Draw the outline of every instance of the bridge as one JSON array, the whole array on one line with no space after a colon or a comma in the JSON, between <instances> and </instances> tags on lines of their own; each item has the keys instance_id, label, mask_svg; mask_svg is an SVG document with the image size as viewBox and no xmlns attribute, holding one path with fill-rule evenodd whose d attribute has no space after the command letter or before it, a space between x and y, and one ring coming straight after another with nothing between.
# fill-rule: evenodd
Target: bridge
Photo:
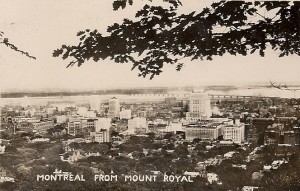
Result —
<instances>
[{"instance_id":1,"label":"bridge","mask_svg":"<svg viewBox=\"0 0 300 191\"><path fill-rule=\"evenodd\" d=\"M265 99L276 98L280 98L278 97L271 97L255 95L251 96L245 95L234 95L216 94L208 94L209 98L212 99L245 99L258 98ZM131 96L136 97L155 97L166 98L173 97L183 99L188 99L190 93L187 93L183 94L131 94Z\"/></svg>"},{"instance_id":2,"label":"bridge","mask_svg":"<svg viewBox=\"0 0 300 191\"><path fill-rule=\"evenodd\" d=\"M188 94L131 94L131 96L147 97L182 97L190 95Z\"/></svg>"}]
</instances>

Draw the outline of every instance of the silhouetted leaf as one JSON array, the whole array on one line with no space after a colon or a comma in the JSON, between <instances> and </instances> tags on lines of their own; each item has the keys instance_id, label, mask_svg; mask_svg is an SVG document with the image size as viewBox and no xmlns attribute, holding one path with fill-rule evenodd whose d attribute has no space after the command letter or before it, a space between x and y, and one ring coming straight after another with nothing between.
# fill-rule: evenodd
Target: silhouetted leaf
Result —
<instances>
[{"instance_id":1,"label":"silhouetted leaf","mask_svg":"<svg viewBox=\"0 0 300 191\"><path fill-rule=\"evenodd\" d=\"M292 54L300 55L300 26L299 22L300 18L300 6L298 2L273 1L264 1L260 2L254 1L225 1L215 2L201 11L184 14L178 14L177 7L182 5L179 0L162 0L169 3L169 7L153 6L147 3L142 9L137 11L135 20L126 19L120 24L115 23L107 28L108 35L104 36L95 30L92 31L88 29L84 32L78 32L80 42L75 46L62 46L62 48L54 51L53 56L61 56L64 58L71 57L75 59L71 65L77 64L79 66L89 59L96 61L108 58L118 63L133 63L132 69L138 69L140 77L145 77L149 75L151 80L154 76L161 74L162 70L166 64L174 64L178 72L182 67L184 63L178 63L178 58L186 57L192 60L199 59L211 60L216 56L221 56L228 53L234 56L252 54L257 51L259 56L265 56L265 51L269 47L280 52L280 57ZM133 4L133 0L114 0L112 9L117 10ZM269 11L270 16L266 16L259 13Z\"/></svg>"}]
</instances>

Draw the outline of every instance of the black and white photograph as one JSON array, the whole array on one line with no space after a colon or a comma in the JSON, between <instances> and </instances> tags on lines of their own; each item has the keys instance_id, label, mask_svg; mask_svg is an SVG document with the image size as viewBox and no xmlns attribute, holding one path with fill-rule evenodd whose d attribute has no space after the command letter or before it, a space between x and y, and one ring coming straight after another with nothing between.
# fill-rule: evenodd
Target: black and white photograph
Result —
<instances>
[{"instance_id":1,"label":"black and white photograph","mask_svg":"<svg viewBox=\"0 0 300 191\"><path fill-rule=\"evenodd\" d=\"M0 191L208 191L300 191L300 1L235 1L189 0L0 0Z\"/></svg>"}]
</instances>

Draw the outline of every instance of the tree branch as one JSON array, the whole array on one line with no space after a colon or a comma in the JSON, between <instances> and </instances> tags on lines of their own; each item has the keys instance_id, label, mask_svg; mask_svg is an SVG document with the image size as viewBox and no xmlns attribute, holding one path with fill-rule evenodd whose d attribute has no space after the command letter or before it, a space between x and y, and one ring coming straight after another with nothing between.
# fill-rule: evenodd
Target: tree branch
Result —
<instances>
[{"instance_id":1,"label":"tree branch","mask_svg":"<svg viewBox=\"0 0 300 191\"><path fill-rule=\"evenodd\" d=\"M37 58L33 56L29 54L29 53L22 50L21 50L14 45L15 44L10 43L8 39L6 38L2 38L0 39L0 41L1 39L0 44L4 44L5 45L11 49L17 52L19 52L24 55L32 59L36 59ZM3 33L2 31L0 34L1 37L2 37Z\"/></svg>"}]
</instances>

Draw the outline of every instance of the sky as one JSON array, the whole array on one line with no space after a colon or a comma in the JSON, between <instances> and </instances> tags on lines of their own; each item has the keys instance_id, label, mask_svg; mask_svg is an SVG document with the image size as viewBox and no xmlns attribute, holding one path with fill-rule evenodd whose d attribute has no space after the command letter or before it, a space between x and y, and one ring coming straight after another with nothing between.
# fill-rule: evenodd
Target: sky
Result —
<instances>
[{"instance_id":1,"label":"sky","mask_svg":"<svg viewBox=\"0 0 300 191\"><path fill-rule=\"evenodd\" d=\"M76 36L78 31L88 29L96 29L105 33L105 28L115 22L121 22L124 17L132 18L137 10L147 1L134 1L135 5L124 10L112 11L112 0L25 0L0 0L0 31L4 32L6 37L19 48L38 58L33 60L2 45L0 47L0 91L6 91L75 90L93 90L115 88L150 87L163 86L195 86L218 85L251 85L261 83L268 84L269 81L284 84L300 83L299 73L300 69L300 56L292 56L279 58L278 53L269 51L264 58L257 55L241 56L233 56L227 55L220 57L215 57L213 61L205 61L197 60L192 62L188 59L183 60L185 64L180 72L175 71L175 66L165 66L162 74L152 79L138 77L138 70L131 71L132 64L118 64L108 60L96 62L91 61L87 62L80 67L74 66L70 68L66 68L70 60L64 60L52 57L52 52L63 44L77 44L78 40ZM180 12L189 12L200 9L211 1L195 0L185 0Z\"/></svg>"}]
</instances>

